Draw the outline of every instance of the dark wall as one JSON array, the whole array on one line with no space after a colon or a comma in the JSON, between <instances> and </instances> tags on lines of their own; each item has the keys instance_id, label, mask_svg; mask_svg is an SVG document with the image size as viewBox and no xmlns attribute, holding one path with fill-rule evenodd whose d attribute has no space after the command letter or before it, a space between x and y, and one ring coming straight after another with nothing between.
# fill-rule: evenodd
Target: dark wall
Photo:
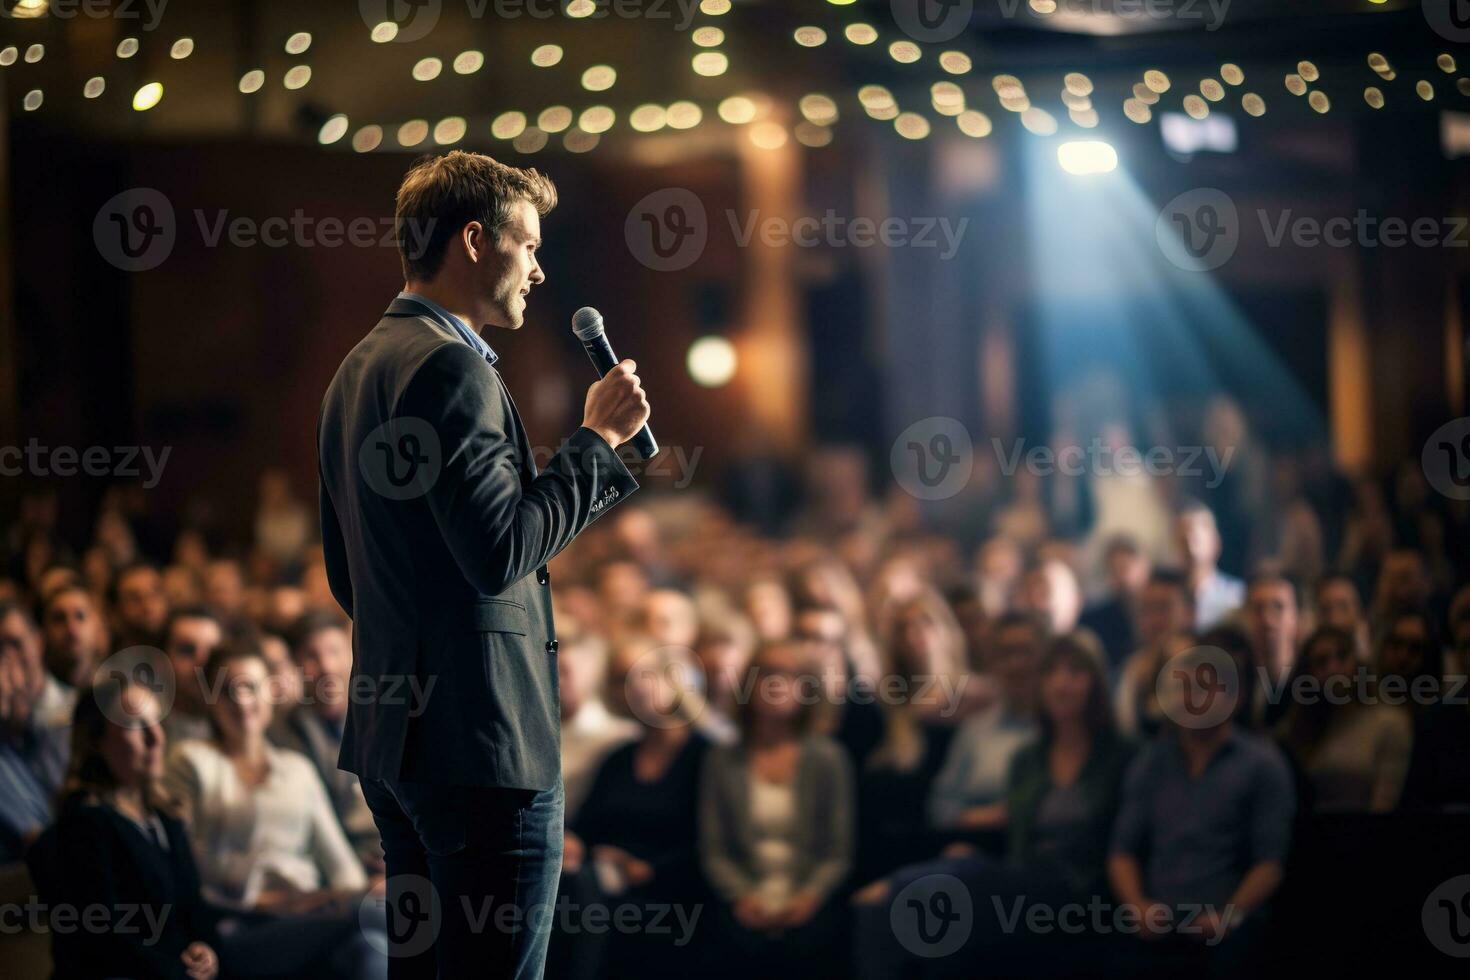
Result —
<instances>
[{"instance_id":1,"label":"dark wall","mask_svg":"<svg viewBox=\"0 0 1470 980\"><path fill-rule=\"evenodd\" d=\"M403 282L398 256L389 236L395 187L414 157L407 154L356 154L296 145L192 144L81 145L51 131L17 125L13 159L21 433L50 445L141 444L172 449L163 481L150 496L152 508L174 516L205 487L224 530L243 530L253 504L256 474L270 465L288 470L302 494L315 493L314 428L321 396L342 356L371 328ZM661 445L702 452L697 476L718 466L722 447L712 434L733 430L740 415L738 390L706 391L690 382L683 360L690 340L710 327L701 306L713 283L726 296L738 296L739 256L727 236L715 236L697 265L683 273L656 273L638 264L624 243L623 220L639 197L671 184L693 189L712 211L736 206L732 166L718 162L634 171L591 156L558 155L505 161L544 168L558 184L562 203L545 221L542 260L549 281L533 295L525 329L489 336L536 445L553 448L579 424L591 367L568 331L571 314L580 305L601 309L620 355L635 356L654 401ZM123 272L106 262L93 241L92 222L100 206L116 193L135 186L159 189L173 206L178 239L165 261L149 271ZM318 223L284 247L209 242L221 218L290 219L300 210L304 221L371 219L388 245L324 247ZM108 481L53 481L67 512L85 518ZM645 487L672 483L678 472L647 474Z\"/></svg>"}]
</instances>

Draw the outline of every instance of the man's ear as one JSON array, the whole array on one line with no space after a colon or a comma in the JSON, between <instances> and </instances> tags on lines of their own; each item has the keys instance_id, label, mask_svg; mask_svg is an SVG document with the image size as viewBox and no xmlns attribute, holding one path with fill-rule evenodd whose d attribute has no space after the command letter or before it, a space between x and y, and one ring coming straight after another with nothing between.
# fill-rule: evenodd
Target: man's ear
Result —
<instances>
[{"instance_id":1,"label":"man's ear","mask_svg":"<svg viewBox=\"0 0 1470 980\"><path fill-rule=\"evenodd\" d=\"M478 221L470 221L461 230L461 242L465 249L467 256L472 263L477 263L486 250L488 245L485 230L483 224Z\"/></svg>"}]
</instances>

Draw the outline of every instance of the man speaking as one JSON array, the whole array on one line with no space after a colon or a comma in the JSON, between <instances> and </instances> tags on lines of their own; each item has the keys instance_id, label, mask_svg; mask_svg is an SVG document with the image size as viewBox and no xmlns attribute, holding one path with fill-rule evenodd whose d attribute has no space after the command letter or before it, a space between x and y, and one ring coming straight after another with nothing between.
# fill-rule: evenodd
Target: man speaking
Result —
<instances>
[{"instance_id":1,"label":"man speaking","mask_svg":"<svg viewBox=\"0 0 1470 980\"><path fill-rule=\"evenodd\" d=\"M528 437L482 332L487 326L520 329L529 291L546 279L536 259L541 219L556 204L556 188L539 172L508 167L484 155L457 151L415 164L397 192L396 225L406 284L377 324L342 362L324 398L318 432L323 542L332 594L354 620L352 688L339 765L359 775L382 838L386 862L391 977L541 977L562 853L563 796L560 776L557 653L546 564L600 513L638 488L613 450L637 433L651 414L632 362L624 360L588 389L582 424L538 475Z\"/></svg>"}]
</instances>

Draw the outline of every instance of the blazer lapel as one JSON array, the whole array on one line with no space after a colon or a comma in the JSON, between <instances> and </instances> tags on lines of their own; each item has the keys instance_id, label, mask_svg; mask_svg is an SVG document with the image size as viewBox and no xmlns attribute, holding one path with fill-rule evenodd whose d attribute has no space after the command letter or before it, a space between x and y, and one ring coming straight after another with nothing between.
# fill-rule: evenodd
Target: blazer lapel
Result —
<instances>
[{"instance_id":1,"label":"blazer lapel","mask_svg":"<svg viewBox=\"0 0 1470 980\"><path fill-rule=\"evenodd\" d=\"M500 388L514 426L514 438L521 461L521 478L523 486L528 486L539 473L527 432L507 386L497 370L492 367L500 381Z\"/></svg>"}]
</instances>

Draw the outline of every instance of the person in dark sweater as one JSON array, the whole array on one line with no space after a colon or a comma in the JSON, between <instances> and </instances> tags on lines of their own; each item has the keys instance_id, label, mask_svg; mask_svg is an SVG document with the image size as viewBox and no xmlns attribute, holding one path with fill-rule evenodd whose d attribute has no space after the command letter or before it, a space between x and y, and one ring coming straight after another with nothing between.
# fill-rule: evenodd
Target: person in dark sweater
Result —
<instances>
[{"instance_id":1,"label":"person in dark sweater","mask_svg":"<svg viewBox=\"0 0 1470 980\"><path fill-rule=\"evenodd\" d=\"M1073 633L1051 641L1039 662L1039 737L1016 753L1010 764L1006 795L1006 856L999 860L960 843L947 848L943 857L906 867L862 890L855 898L858 975L876 978L907 975L905 964L933 956L925 976L971 976L982 962L989 976L1077 976L1097 937L1075 935L1062 929L1038 934L1015 928L1030 907L1062 908L1085 905L1092 896L1105 893L1108 845L1132 746L1115 732L1109 707L1103 652ZM958 899L965 892L974 911L973 930L959 948L940 956L930 947L922 927L911 932L903 926L915 903L929 908Z\"/></svg>"},{"instance_id":2,"label":"person in dark sweater","mask_svg":"<svg viewBox=\"0 0 1470 980\"><path fill-rule=\"evenodd\" d=\"M700 768L710 742L694 728L704 704L690 684L695 669L689 653L678 647L656 647L634 640L619 646L609 667L607 702L614 711L635 718L644 730L637 741L614 750L603 762L566 837L564 871L579 878L568 890L569 907L558 911L557 927L573 934L590 935L592 923L579 920L592 904L612 911L601 920L617 922L619 907L635 906L640 921L647 927L655 915L666 916L660 928L609 929L604 950L589 942L579 954L578 974L586 973L587 957L602 957L604 976L670 977L688 975L697 954L694 931L705 895L697 864L696 817Z\"/></svg>"},{"instance_id":3,"label":"person in dark sweater","mask_svg":"<svg viewBox=\"0 0 1470 980\"><path fill-rule=\"evenodd\" d=\"M73 720L71 762L57 824L45 833L30 855L32 873L47 901L82 909L101 908L120 918L107 926L52 934L56 980L118 977L211 980L219 974L217 921L201 897L199 876L184 828L157 785L164 771L159 701L146 686L112 679L81 693Z\"/></svg>"}]
</instances>

